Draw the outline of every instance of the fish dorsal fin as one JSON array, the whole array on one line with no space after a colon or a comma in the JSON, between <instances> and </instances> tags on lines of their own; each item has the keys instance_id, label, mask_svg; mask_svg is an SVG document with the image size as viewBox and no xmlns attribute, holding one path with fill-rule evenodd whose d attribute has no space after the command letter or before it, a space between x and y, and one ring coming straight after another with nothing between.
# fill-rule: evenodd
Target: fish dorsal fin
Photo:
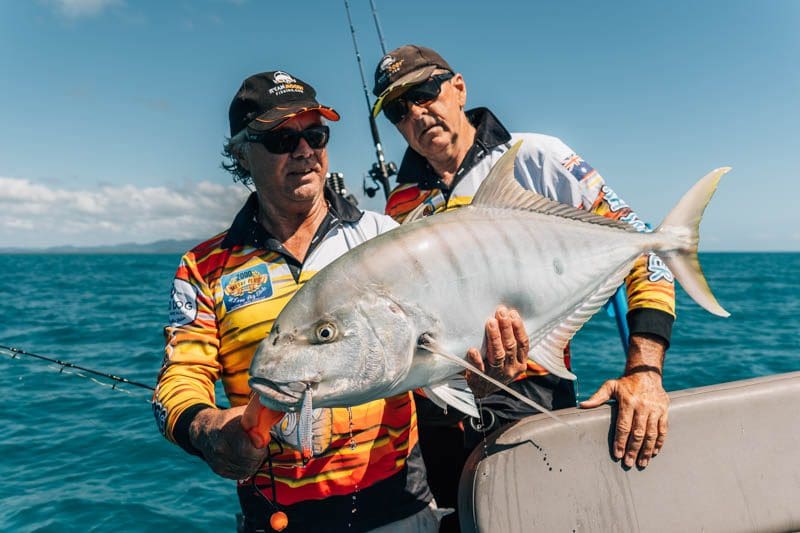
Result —
<instances>
[{"instance_id":1,"label":"fish dorsal fin","mask_svg":"<svg viewBox=\"0 0 800 533\"><path fill-rule=\"evenodd\" d=\"M522 210L534 212L606 226L615 227L627 231L636 232L635 228L626 223L603 217L572 206L551 200L533 191L524 189L514 177L514 165L517 154L522 144L521 139L497 161L479 187L470 205L477 207L491 207Z\"/></svg>"}]
</instances>

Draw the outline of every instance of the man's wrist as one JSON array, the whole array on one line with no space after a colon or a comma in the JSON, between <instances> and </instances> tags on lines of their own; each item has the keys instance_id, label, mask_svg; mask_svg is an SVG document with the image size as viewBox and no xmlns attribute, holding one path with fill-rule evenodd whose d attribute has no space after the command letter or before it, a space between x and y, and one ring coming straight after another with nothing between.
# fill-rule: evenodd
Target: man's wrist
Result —
<instances>
[{"instance_id":1,"label":"man's wrist","mask_svg":"<svg viewBox=\"0 0 800 533\"><path fill-rule=\"evenodd\" d=\"M638 334L630 336L630 346L623 376L646 375L652 378L656 378L660 381L663 374L663 366L667 344L664 340L657 336L644 334Z\"/></svg>"},{"instance_id":2,"label":"man's wrist","mask_svg":"<svg viewBox=\"0 0 800 533\"><path fill-rule=\"evenodd\" d=\"M201 425L199 424L210 413L202 414L206 411L215 411L216 407L205 404L195 404L183 411L177 421L173 431L173 435L175 442L189 454L203 458L203 454L200 450L199 442Z\"/></svg>"},{"instance_id":3,"label":"man's wrist","mask_svg":"<svg viewBox=\"0 0 800 533\"><path fill-rule=\"evenodd\" d=\"M640 364L626 369L624 373L625 376L642 373L652 373L662 377L662 370L660 367L651 365Z\"/></svg>"}]
</instances>

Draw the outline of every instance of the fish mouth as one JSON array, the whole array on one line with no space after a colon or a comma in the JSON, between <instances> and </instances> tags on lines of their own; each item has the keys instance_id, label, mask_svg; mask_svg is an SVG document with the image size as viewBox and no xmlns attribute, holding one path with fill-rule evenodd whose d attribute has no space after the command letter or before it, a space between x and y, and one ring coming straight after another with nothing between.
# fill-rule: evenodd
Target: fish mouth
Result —
<instances>
[{"instance_id":1,"label":"fish mouth","mask_svg":"<svg viewBox=\"0 0 800 533\"><path fill-rule=\"evenodd\" d=\"M251 389L258 393L261 398L273 404L284 406L300 406L305 393L309 388L313 387L313 383L305 381L278 382L259 377L251 377L248 382Z\"/></svg>"}]
</instances>

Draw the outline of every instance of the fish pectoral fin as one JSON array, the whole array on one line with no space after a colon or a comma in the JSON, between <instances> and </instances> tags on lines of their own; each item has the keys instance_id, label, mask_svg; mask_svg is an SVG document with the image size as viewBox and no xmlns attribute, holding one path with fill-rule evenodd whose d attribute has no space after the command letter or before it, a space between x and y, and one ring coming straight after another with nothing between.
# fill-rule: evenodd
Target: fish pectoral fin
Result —
<instances>
[{"instance_id":1,"label":"fish pectoral fin","mask_svg":"<svg viewBox=\"0 0 800 533\"><path fill-rule=\"evenodd\" d=\"M417 344L418 348L428 351L436 355L444 358L472 372L526 404L543 413L563 424L570 425L562 419L541 405L481 371L465 359L446 353L441 350L437 350L438 346L438 342L428 333L423 333L419 338Z\"/></svg>"},{"instance_id":2,"label":"fish pectoral fin","mask_svg":"<svg viewBox=\"0 0 800 533\"><path fill-rule=\"evenodd\" d=\"M431 385L422 389L428 399L445 411L448 405L472 417L477 417L479 416L474 396L465 379L463 376L458 375L450 377L447 381Z\"/></svg>"}]
</instances>

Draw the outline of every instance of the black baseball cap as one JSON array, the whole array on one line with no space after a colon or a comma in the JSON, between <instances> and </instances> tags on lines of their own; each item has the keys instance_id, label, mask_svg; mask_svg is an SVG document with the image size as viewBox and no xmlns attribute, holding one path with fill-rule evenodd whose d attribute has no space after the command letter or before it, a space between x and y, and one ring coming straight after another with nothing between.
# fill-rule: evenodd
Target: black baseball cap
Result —
<instances>
[{"instance_id":1,"label":"black baseball cap","mask_svg":"<svg viewBox=\"0 0 800 533\"><path fill-rule=\"evenodd\" d=\"M297 115L307 111L316 110L327 119L338 122L340 115L332 108L321 105L316 99L316 91L312 86L284 71L270 71L252 75L244 81L231 102L229 112L231 138L246 128L252 131L268 131Z\"/></svg>"},{"instance_id":2,"label":"black baseball cap","mask_svg":"<svg viewBox=\"0 0 800 533\"><path fill-rule=\"evenodd\" d=\"M373 107L373 115L377 116L385 99L398 89L424 81L428 78L438 69L443 69L452 73L453 71L449 64L435 51L427 47L415 45L405 45L391 51L382 58L375 71L373 94L378 97Z\"/></svg>"}]
</instances>

